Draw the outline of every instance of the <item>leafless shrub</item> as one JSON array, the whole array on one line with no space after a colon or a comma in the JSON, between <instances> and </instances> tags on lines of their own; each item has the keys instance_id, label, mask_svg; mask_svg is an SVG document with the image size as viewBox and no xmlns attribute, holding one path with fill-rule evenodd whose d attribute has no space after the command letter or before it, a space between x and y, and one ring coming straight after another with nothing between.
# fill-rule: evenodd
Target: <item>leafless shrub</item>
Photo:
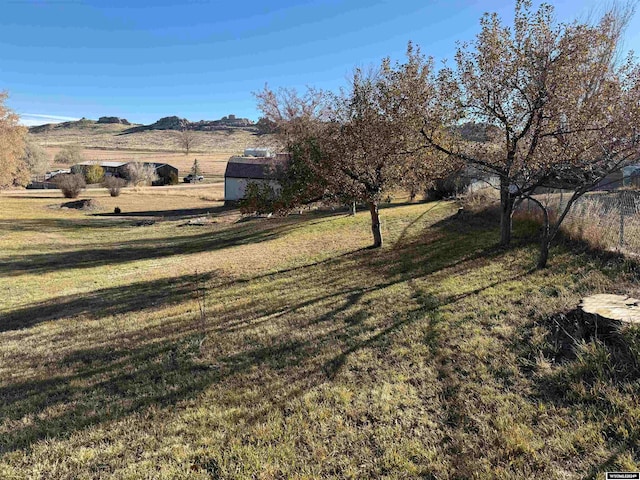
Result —
<instances>
[{"instance_id":1,"label":"leafless shrub","mask_svg":"<svg viewBox=\"0 0 640 480\"><path fill-rule=\"evenodd\" d=\"M153 166L140 162L132 162L127 165L127 176L130 183L135 186L147 185L151 185L154 181L158 180L158 176Z\"/></svg>"},{"instance_id":2,"label":"leafless shrub","mask_svg":"<svg viewBox=\"0 0 640 480\"><path fill-rule=\"evenodd\" d=\"M60 174L55 177L58 188L62 191L63 195L67 198L77 198L79 195L82 189L84 189L86 185L84 177L82 174Z\"/></svg>"},{"instance_id":3,"label":"leafless shrub","mask_svg":"<svg viewBox=\"0 0 640 480\"><path fill-rule=\"evenodd\" d=\"M116 197L120 195L122 187L126 186L126 181L122 178L111 176L107 176L103 183L104 187L108 189L109 192L112 197Z\"/></svg>"}]
</instances>

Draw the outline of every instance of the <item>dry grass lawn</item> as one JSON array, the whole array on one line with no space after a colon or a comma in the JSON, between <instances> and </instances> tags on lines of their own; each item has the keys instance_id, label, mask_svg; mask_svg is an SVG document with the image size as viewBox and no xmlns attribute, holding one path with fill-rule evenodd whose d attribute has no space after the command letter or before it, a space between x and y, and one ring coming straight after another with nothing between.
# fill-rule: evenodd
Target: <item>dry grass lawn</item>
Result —
<instances>
[{"instance_id":1,"label":"dry grass lawn","mask_svg":"<svg viewBox=\"0 0 640 480\"><path fill-rule=\"evenodd\" d=\"M509 250L495 249L498 231L485 217L452 218L457 206L450 203L395 205L383 209L383 229L388 244L380 251L367 250L370 233L366 211L354 217L329 212L270 219L244 219L216 202L167 190L163 195L128 191L116 199L92 194L104 208L97 212L52 209L64 200L54 194L0 195L0 456L0 478L92 479L97 478L432 478L602 478L603 471L640 469L640 334L634 329L575 338L573 310L582 296L595 291L638 293L636 266L617 257L599 259L571 246L556 247L549 270L534 272L535 245L519 241ZM184 226L189 217L209 216L206 226ZM515 235L530 233L528 224L519 224ZM110 214L117 202L125 215Z\"/></svg>"}]
</instances>

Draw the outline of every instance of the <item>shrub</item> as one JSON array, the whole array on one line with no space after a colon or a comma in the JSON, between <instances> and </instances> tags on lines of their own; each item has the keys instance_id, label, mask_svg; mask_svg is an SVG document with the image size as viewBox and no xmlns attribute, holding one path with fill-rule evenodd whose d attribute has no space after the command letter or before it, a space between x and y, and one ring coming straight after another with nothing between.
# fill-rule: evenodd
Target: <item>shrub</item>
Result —
<instances>
[{"instance_id":1,"label":"shrub","mask_svg":"<svg viewBox=\"0 0 640 480\"><path fill-rule=\"evenodd\" d=\"M111 176L107 176L104 180L103 184L105 188L107 188L109 192L112 197L116 197L120 195L122 187L126 186L126 181L122 178Z\"/></svg>"},{"instance_id":2,"label":"shrub","mask_svg":"<svg viewBox=\"0 0 640 480\"><path fill-rule=\"evenodd\" d=\"M82 174L60 174L55 177L56 184L66 198L77 198L82 190L86 185L84 177Z\"/></svg>"},{"instance_id":3,"label":"shrub","mask_svg":"<svg viewBox=\"0 0 640 480\"><path fill-rule=\"evenodd\" d=\"M80 147L75 145L62 148L54 157L54 162L60 164L71 165L79 163L85 160Z\"/></svg>"},{"instance_id":4,"label":"shrub","mask_svg":"<svg viewBox=\"0 0 640 480\"><path fill-rule=\"evenodd\" d=\"M171 172L168 179L168 184L171 185L175 185L179 184L179 179L178 175L174 172Z\"/></svg>"},{"instance_id":5,"label":"shrub","mask_svg":"<svg viewBox=\"0 0 640 480\"><path fill-rule=\"evenodd\" d=\"M136 186L143 185L150 185L158 179L158 176L153 165L147 165L141 162L132 162L127 165L127 176L130 183Z\"/></svg>"},{"instance_id":6,"label":"shrub","mask_svg":"<svg viewBox=\"0 0 640 480\"><path fill-rule=\"evenodd\" d=\"M84 169L84 173L85 179L88 184L93 184L100 183L104 178L104 168L97 164L93 164L88 166Z\"/></svg>"},{"instance_id":7,"label":"shrub","mask_svg":"<svg viewBox=\"0 0 640 480\"><path fill-rule=\"evenodd\" d=\"M277 201L278 196L274 189L269 184L250 182L246 186L244 198L240 200L239 204L240 212L243 214L263 214L272 213L278 209Z\"/></svg>"}]
</instances>

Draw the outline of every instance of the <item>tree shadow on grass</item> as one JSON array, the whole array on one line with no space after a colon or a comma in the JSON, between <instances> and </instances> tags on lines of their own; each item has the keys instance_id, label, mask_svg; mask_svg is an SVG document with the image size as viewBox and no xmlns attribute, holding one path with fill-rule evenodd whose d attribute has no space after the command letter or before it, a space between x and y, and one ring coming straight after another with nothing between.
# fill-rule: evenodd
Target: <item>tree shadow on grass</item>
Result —
<instances>
[{"instance_id":1,"label":"tree shadow on grass","mask_svg":"<svg viewBox=\"0 0 640 480\"><path fill-rule=\"evenodd\" d=\"M29 328L43 322L80 317L97 320L108 316L152 310L156 308L163 308L193 299L197 288L196 283L210 280L213 273L209 273L205 275L191 275L131 284L123 287L113 287L96 290L86 293L68 295L45 301L32 303L27 306L14 309L0 316L0 332Z\"/></svg>"},{"instance_id":2,"label":"tree shadow on grass","mask_svg":"<svg viewBox=\"0 0 640 480\"><path fill-rule=\"evenodd\" d=\"M61 362L76 364L86 358L90 362L89 367L80 366L75 374L59 376L44 380L37 380L8 385L0 388L0 397L4 399L0 411L5 421L16 421L27 415L39 415L29 424L17 423L0 437L0 454L19 449L28 448L34 443L45 438L68 438L73 432L97 424L122 418L151 406L168 407L201 391L219 378L220 374L192 360L195 343L186 337L178 342L165 341L134 349L91 349L75 353ZM46 410L62 407L62 413L47 415Z\"/></svg>"},{"instance_id":3,"label":"tree shadow on grass","mask_svg":"<svg viewBox=\"0 0 640 480\"><path fill-rule=\"evenodd\" d=\"M137 211L116 213L101 213L91 214L95 217L111 217L116 218L139 217L148 217L171 218L176 217L187 218L208 215L221 215L236 210L236 207L224 206L211 206L209 207L190 208L180 209L158 210Z\"/></svg>"},{"instance_id":4,"label":"tree shadow on grass","mask_svg":"<svg viewBox=\"0 0 640 480\"><path fill-rule=\"evenodd\" d=\"M89 229L99 229L119 227L132 224L130 220L118 219L103 219L79 218L40 218L38 219L10 219L0 220L0 231L11 231L22 232L26 231L33 232L74 232Z\"/></svg>"},{"instance_id":5,"label":"tree shadow on grass","mask_svg":"<svg viewBox=\"0 0 640 480\"><path fill-rule=\"evenodd\" d=\"M262 316L277 315L280 310L295 312L332 297L337 290L344 295L361 296L376 289L384 288L401 281L431 275L443 269L457 269L459 275L466 264L477 267L499 254L500 250L485 248L476 232L466 237L457 236L456 248L452 248L450 235L446 232L427 239L421 236L386 250L373 251L361 249L313 263L245 278L231 279L210 273L200 277L200 281L209 283L210 288L220 289L267 279L275 280L292 277L291 288L295 288L298 283L316 284L326 290L327 294L301 299L293 304L271 310L265 307L264 302L256 301L253 312L245 311L246 316ZM138 240L127 243L119 249L103 249L30 255L0 265L0 273L15 275L22 273L38 273L63 269L88 268L145 259L208 251L272 239L298 227L300 222L290 221L274 225L265 222L258 226L237 226L218 232L158 240ZM75 317L94 319L174 305L194 298L196 275L184 276L101 289L90 292L63 296L6 311L0 315L0 332L29 328L42 322ZM371 285L351 285L354 268L371 277ZM322 216L311 221L315 223L325 221Z\"/></svg>"},{"instance_id":6,"label":"tree shadow on grass","mask_svg":"<svg viewBox=\"0 0 640 480\"><path fill-rule=\"evenodd\" d=\"M275 280L292 276L291 289L297 281L313 282L317 284L319 280L313 278L314 273L309 273L318 267L331 268L362 251L358 250L313 263L244 278L229 278L215 271L202 274L193 274L134 283L123 286L103 288L87 292L62 296L47 300L8 310L0 315L0 332L26 329L43 322L82 317L91 320L99 320L106 317L163 308L195 299L199 285L206 285L210 289L222 291L229 288L244 286L267 279ZM261 317L279 314L277 309L269 310L261 299L247 304L242 316L236 321L240 324L258 313ZM319 301L322 298L315 298L287 308L287 311L294 311ZM333 294L324 296L329 299Z\"/></svg>"},{"instance_id":7,"label":"tree shadow on grass","mask_svg":"<svg viewBox=\"0 0 640 480\"><path fill-rule=\"evenodd\" d=\"M453 215L438 221L427 227L417 235L410 236L406 233L416 221L408 225L391 248L373 251L366 266L374 272L390 278L402 278L406 279L429 275L442 270L453 270L457 267L470 268L477 268L487 264L499 256L504 254L506 249L499 247L496 243L497 238L495 226L483 219L471 220ZM441 204L427 204L429 212Z\"/></svg>"},{"instance_id":8,"label":"tree shadow on grass","mask_svg":"<svg viewBox=\"0 0 640 480\"><path fill-rule=\"evenodd\" d=\"M300 228L330 219L334 214L327 212L320 212L304 218L293 216L285 218L261 219L257 221L237 223L222 229L211 230L193 235L183 235L161 238L133 240L125 242L111 242L94 245L101 248L89 248L73 251L16 255L4 259L0 266L0 275L15 276L32 273L42 273L114 265L136 261L205 252L272 240ZM80 220L63 220L46 221L42 223L35 221L31 226L35 231L39 228L59 228L80 230L87 227L92 228L97 225ZM110 227L119 225L113 221L105 220L99 222L97 226Z\"/></svg>"},{"instance_id":9,"label":"tree shadow on grass","mask_svg":"<svg viewBox=\"0 0 640 480\"><path fill-rule=\"evenodd\" d=\"M331 259L238 280L211 275L200 280L208 283L212 309L202 332L197 329L197 313L162 325L100 339L102 346L77 349L57 357L50 378L22 381L0 387L0 416L12 427L0 440L0 453L29 448L42 439L65 439L89 427L152 411L152 407L179 409L182 402L206 394L213 407L237 411L244 421L227 428L243 430L243 435L274 412L287 416L293 401L321 384L334 381L352 354L367 349L381 352L400 330L429 318L436 310L513 278L507 273L500 279L453 297L426 296L411 281L455 266L461 274L465 268L471 269L484 253L482 244L475 243L475 250L470 250L471 238L464 248L446 249L445 245L451 241L446 232L428 238L429 245L416 254L415 250L424 237L407 241L385 252L355 251ZM188 275L178 278L146 282L69 296L9 312L2 322L2 331L29 327L41 322L78 316L98 320L103 317L169 306L193 299L196 277ZM415 303L406 309L375 312L368 296L405 281L414 289ZM431 332L431 349L437 348L437 332ZM202 333L207 333L203 353L199 352ZM248 408L249 397L257 404Z\"/></svg>"},{"instance_id":10,"label":"tree shadow on grass","mask_svg":"<svg viewBox=\"0 0 640 480\"><path fill-rule=\"evenodd\" d=\"M520 279L532 272L528 271L498 280L465 292L440 298L429 294L425 298L420 290L412 286L414 293L414 297L419 297L419 307L404 314L403 318L382 329L362 342L357 342L341 352L324 365L324 370L329 378L333 378L352 353L375 345L394 332L409 324L413 323L432 313L437 312L440 308L454 304L467 298L481 293L489 289L494 288L502 284ZM432 353L436 352L437 335L432 325L439 320L433 317L429 326L429 337L427 340L431 347Z\"/></svg>"},{"instance_id":11,"label":"tree shadow on grass","mask_svg":"<svg viewBox=\"0 0 640 480\"><path fill-rule=\"evenodd\" d=\"M11 195L3 195L0 198L23 199L54 199L64 201L65 197L60 193L57 195ZM45 190L54 191L60 191L57 189L42 189L38 191L47 191Z\"/></svg>"},{"instance_id":12,"label":"tree shadow on grass","mask_svg":"<svg viewBox=\"0 0 640 480\"><path fill-rule=\"evenodd\" d=\"M178 236L170 238L137 240L132 242L107 244L111 248L94 248L55 253L33 254L9 257L0 264L0 275L9 276L16 276L29 273L44 273L58 271L89 268L126 263L135 261L190 254L223 249L236 246L267 241L278 237L295 228L294 222L280 222L276 224L244 225L235 225L227 229L185 236Z\"/></svg>"},{"instance_id":13,"label":"tree shadow on grass","mask_svg":"<svg viewBox=\"0 0 640 480\"><path fill-rule=\"evenodd\" d=\"M243 348L202 361L198 352L201 336L185 326L177 330L178 339L158 341L153 338L145 338L145 344L134 348L120 347L123 338L114 338L112 346L76 350L58 360L59 369L73 373L16 383L0 387L1 406L0 415L11 428L0 437L0 455L19 449L30 449L33 444L44 439L67 439L75 432L99 424L116 421L151 408L176 408L181 401L194 398L215 384L217 390L234 389L236 394L225 399L226 407L247 411L244 417L249 426L262 420L275 410L281 410L287 403L329 379L323 360L351 335L364 333L371 328L351 321L348 332L343 325L335 329L314 331L314 324L300 325L301 330L285 332L266 338L258 345L243 342ZM247 410L241 393L249 389L260 393L260 406ZM409 322L403 318L393 319L393 325L375 338L379 338ZM376 348L373 339L361 347ZM327 320L340 312L326 312ZM210 342L215 342L225 338L217 335ZM33 418L29 423L20 421L27 416ZM291 315L289 321L296 324L295 315ZM348 306L356 306L352 298Z\"/></svg>"},{"instance_id":14,"label":"tree shadow on grass","mask_svg":"<svg viewBox=\"0 0 640 480\"><path fill-rule=\"evenodd\" d=\"M110 346L77 350L60 358L57 368L74 373L11 384L0 388L0 397L4 399L0 409L0 416L7 422L12 422L12 428L0 437L0 454L19 449L27 449L40 439L66 439L75 432L100 423L114 421L153 406L163 408L175 407L180 401L194 397L214 384L229 388L243 389L250 385L270 394L264 398L274 406L292 396L299 395L326 379L316 360L321 350L334 343L334 334L323 332L301 336L293 332L282 332L256 345L242 343L243 348L211 358L208 362L200 362L198 349L202 338L192 322L171 329L176 340L159 340L166 338L167 332L154 331L147 334L136 348L122 347L126 335L117 335ZM21 422L22 417L37 414L29 424ZM255 421L264 414L264 409L252 412ZM212 343L224 338L212 332ZM245 312L239 312L234 316L244 318ZM291 315L289 321L296 322L295 315Z\"/></svg>"}]
</instances>

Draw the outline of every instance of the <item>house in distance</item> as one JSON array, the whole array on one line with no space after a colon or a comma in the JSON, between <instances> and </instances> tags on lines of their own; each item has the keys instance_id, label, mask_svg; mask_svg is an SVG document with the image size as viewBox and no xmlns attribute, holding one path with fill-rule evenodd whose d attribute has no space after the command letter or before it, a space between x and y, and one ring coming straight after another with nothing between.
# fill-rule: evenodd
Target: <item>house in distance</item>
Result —
<instances>
[{"instance_id":1,"label":"house in distance","mask_svg":"<svg viewBox=\"0 0 640 480\"><path fill-rule=\"evenodd\" d=\"M275 189L279 189L280 185L277 179L277 173L278 167L283 167L288 159L288 154L279 154L273 155L268 149L252 148L246 148L242 156L234 156L229 159L225 172L225 203L233 203L245 197L246 188L248 183L266 183L270 185Z\"/></svg>"},{"instance_id":2,"label":"house in distance","mask_svg":"<svg viewBox=\"0 0 640 480\"><path fill-rule=\"evenodd\" d=\"M89 166L97 164L102 167L106 176L113 176L128 179L128 165L135 162L94 161L87 161L76 164L70 168L73 173L78 173L85 170ZM165 163L151 162L142 162L144 166L149 166L153 167L158 178L152 185L167 185L172 183L172 176L178 179L178 168Z\"/></svg>"}]
</instances>

